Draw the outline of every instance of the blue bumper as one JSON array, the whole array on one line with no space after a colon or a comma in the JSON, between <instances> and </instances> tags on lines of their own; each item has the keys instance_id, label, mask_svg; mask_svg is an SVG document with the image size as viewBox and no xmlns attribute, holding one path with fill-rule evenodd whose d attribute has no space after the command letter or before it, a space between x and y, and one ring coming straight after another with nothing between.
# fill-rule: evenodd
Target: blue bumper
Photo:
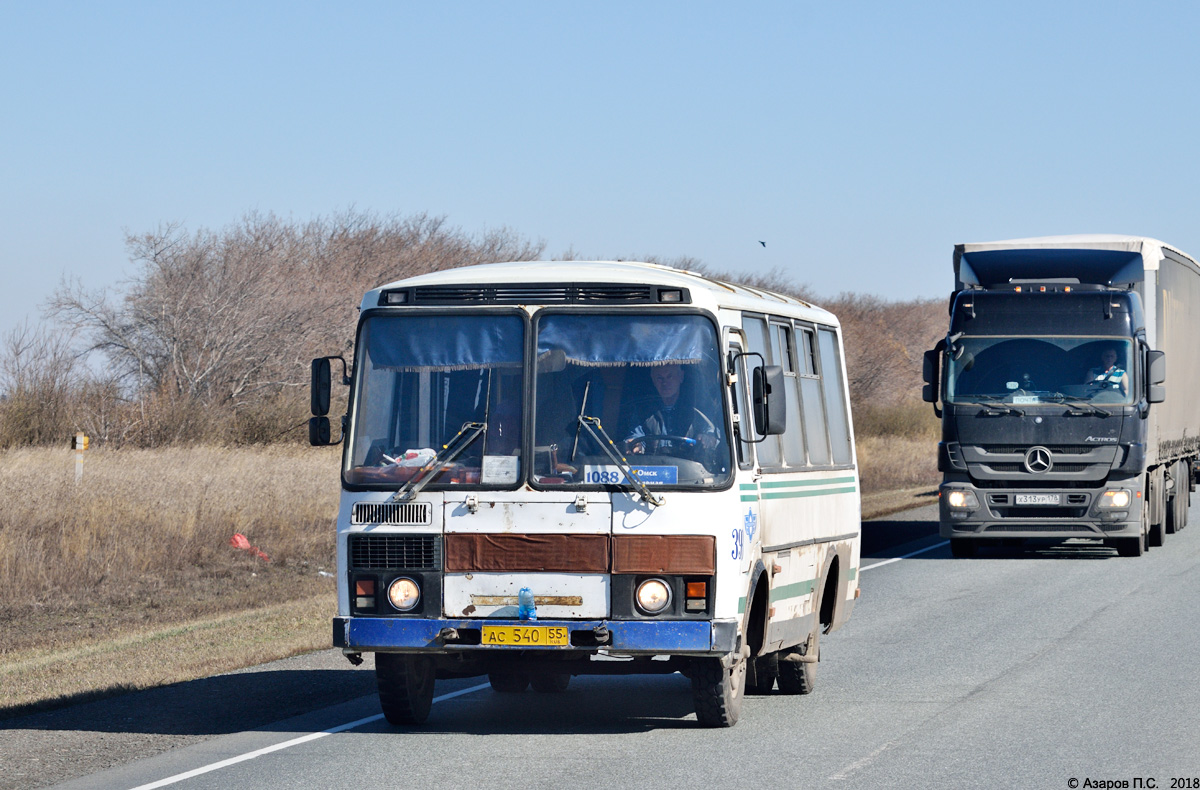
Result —
<instances>
[{"instance_id":1,"label":"blue bumper","mask_svg":"<svg viewBox=\"0 0 1200 790\"><path fill-rule=\"evenodd\" d=\"M528 621L489 619L485 624L500 626L533 625L566 627L572 634L582 632L591 637L601 625L609 631L609 640L598 647L613 651L666 654L687 653L728 653L734 649L737 637L736 621L680 621L548 620ZM335 647L366 652L406 650L427 650L440 652L464 650L484 650L595 651L597 646L513 647L438 640L444 629L454 629L460 632L477 632L485 622L478 620L419 619L368 617L334 617L333 622L333 642Z\"/></svg>"}]
</instances>

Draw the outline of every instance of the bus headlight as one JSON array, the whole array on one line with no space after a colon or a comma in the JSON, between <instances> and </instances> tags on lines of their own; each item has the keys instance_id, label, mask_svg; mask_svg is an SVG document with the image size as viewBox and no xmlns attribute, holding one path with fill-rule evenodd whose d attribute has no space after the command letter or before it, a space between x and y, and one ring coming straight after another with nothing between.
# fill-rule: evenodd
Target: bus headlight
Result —
<instances>
[{"instance_id":1,"label":"bus headlight","mask_svg":"<svg viewBox=\"0 0 1200 790\"><path fill-rule=\"evenodd\" d=\"M1130 505L1131 499L1131 494L1129 490L1123 489L1105 491L1100 497L1097 506L1100 508L1126 508Z\"/></svg>"},{"instance_id":2,"label":"bus headlight","mask_svg":"<svg viewBox=\"0 0 1200 790\"><path fill-rule=\"evenodd\" d=\"M636 592L637 605L642 612L649 615L657 614L667 609L671 602L671 593L669 585L661 579L649 579L639 585Z\"/></svg>"},{"instance_id":3,"label":"bus headlight","mask_svg":"<svg viewBox=\"0 0 1200 790\"><path fill-rule=\"evenodd\" d=\"M415 580L404 577L393 580L388 588L388 599L392 606L399 611L405 612L410 611L416 607L420 600L420 588Z\"/></svg>"},{"instance_id":4,"label":"bus headlight","mask_svg":"<svg viewBox=\"0 0 1200 790\"><path fill-rule=\"evenodd\" d=\"M946 497L947 505L953 509L977 509L979 505L975 495L973 491L952 490L947 493Z\"/></svg>"}]
</instances>

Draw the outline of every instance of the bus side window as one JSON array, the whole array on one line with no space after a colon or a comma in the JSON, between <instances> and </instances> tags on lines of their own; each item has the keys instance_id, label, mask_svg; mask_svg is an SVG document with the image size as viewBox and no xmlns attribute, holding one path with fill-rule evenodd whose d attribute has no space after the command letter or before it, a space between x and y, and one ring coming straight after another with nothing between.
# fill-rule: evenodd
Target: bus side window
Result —
<instances>
[{"instance_id":1,"label":"bus side window","mask_svg":"<svg viewBox=\"0 0 1200 790\"><path fill-rule=\"evenodd\" d=\"M773 360L766 321L763 317L743 315L742 324L748 347L747 351L761 355L765 365L778 364ZM776 468L781 466L780 444L777 436L765 436L761 442L756 443L756 453L759 466L765 468ZM756 359L750 365L758 364Z\"/></svg>"},{"instance_id":2,"label":"bus side window","mask_svg":"<svg viewBox=\"0 0 1200 790\"><path fill-rule=\"evenodd\" d=\"M848 414L844 394L842 361L838 351L837 337L833 329L820 328L819 338L823 374L822 381L825 392L825 403L828 409L828 419L834 464L851 464L851 444Z\"/></svg>"},{"instance_id":3,"label":"bus side window","mask_svg":"<svg viewBox=\"0 0 1200 790\"><path fill-rule=\"evenodd\" d=\"M814 465L826 465L830 463L830 452L826 429L825 409L822 397L820 369L816 355L817 349L814 333L811 328L800 328L800 351L802 362L800 369L800 386L805 434L810 462Z\"/></svg>"},{"instance_id":4,"label":"bus side window","mask_svg":"<svg viewBox=\"0 0 1200 790\"><path fill-rule=\"evenodd\" d=\"M771 327L775 352L784 372L786 387L786 430L782 437L784 460L789 467L798 467L806 465L803 428L801 423L800 402L800 394L797 382L795 352L792 325L772 322Z\"/></svg>"}]
</instances>

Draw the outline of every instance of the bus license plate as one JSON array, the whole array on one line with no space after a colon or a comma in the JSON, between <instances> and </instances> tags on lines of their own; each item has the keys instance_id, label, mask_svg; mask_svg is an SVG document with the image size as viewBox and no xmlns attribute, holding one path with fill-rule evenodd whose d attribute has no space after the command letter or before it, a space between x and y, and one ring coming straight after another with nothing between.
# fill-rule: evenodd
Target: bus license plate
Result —
<instances>
[{"instance_id":1,"label":"bus license plate","mask_svg":"<svg viewBox=\"0 0 1200 790\"><path fill-rule=\"evenodd\" d=\"M560 626L496 626L484 625L482 629L482 644L486 645L539 647L546 646L570 646L569 628Z\"/></svg>"},{"instance_id":2,"label":"bus license plate","mask_svg":"<svg viewBox=\"0 0 1200 790\"><path fill-rule=\"evenodd\" d=\"M1015 505L1060 505L1060 494L1015 494Z\"/></svg>"}]
</instances>

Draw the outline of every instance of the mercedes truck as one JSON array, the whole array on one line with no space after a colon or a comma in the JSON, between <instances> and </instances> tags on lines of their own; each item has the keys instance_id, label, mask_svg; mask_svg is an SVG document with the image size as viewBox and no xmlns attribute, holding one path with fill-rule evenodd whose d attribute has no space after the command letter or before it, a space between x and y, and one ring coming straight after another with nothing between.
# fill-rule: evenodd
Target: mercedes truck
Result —
<instances>
[{"instance_id":1,"label":"mercedes truck","mask_svg":"<svg viewBox=\"0 0 1200 790\"><path fill-rule=\"evenodd\" d=\"M1028 539L1097 539L1124 556L1139 556L1185 525L1200 443L1200 267L1192 257L1160 241L1136 236L1078 235L956 245L954 253L955 288L951 296L949 332L925 357L923 396L942 420L942 437L938 446L940 531L956 557L969 557L988 542L1016 544Z\"/></svg>"}]
</instances>

